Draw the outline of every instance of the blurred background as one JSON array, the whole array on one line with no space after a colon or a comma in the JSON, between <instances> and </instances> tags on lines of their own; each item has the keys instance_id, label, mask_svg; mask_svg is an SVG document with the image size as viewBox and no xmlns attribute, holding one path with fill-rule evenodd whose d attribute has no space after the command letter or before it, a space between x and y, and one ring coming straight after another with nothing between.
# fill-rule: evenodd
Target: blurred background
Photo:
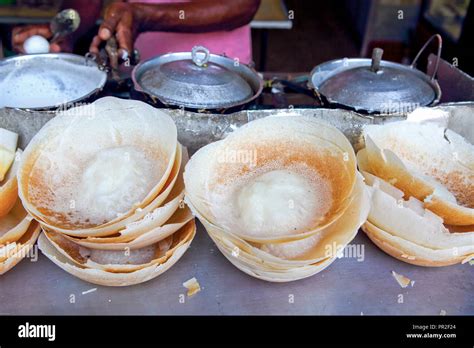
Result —
<instances>
[{"instance_id":1,"label":"blurred background","mask_svg":"<svg viewBox=\"0 0 474 348\"><path fill-rule=\"evenodd\" d=\"M253 29L254 59L260 63L262 52L262 41L267 40L266 63L266 71L307 71L320 62L343 57L370 57L373 47L380 47L384 49L384 59L405 63L410 63L420 48L431 35L438 33L443 36L443 58L449 62L456 58L460 68L467 72L473 73L473 46L474 1L462 0L350 0L315 1L288 0L283 2L262 0L261 11L265 5L271 7L280 2L287 11L295 11L291 29ZM435 43L430 51L435 53ZM264 13L257 13L256 19ZM427 61L421 58L420 62Z\"/></svg>"},{"instance_id":2,"label":"blurred background","mask_svg":"<svg viewBox=\"0 0 474 348\"><path fill-rule=\"evenodd\" d=\"M405 63L409 63L428 38L436 32L443 36L443 58L469 74L474 75L474 60L472 46L472 36L474 21L474 1L464 0L343 0L320 1L300 0L262 0L260 8L252 22L253 56L256 68L262 71L308 72L316 65L328 60L344 57L370 57L372 48L379 47L384 48L384 59ZM18 24L39 23L48 22L59 10L62 4L62 0L0 0L0 55L6 56L13 55L10 44L11 27ZM81 55L86 53L91 39L98 29L94 28L79 41L74 50ZM426 54L420 61L420 69L426 61ZM435 52L437 45L433 44L428 51ZM112 1L103 1L104 7Z\"/></svg>"}]
</instances>

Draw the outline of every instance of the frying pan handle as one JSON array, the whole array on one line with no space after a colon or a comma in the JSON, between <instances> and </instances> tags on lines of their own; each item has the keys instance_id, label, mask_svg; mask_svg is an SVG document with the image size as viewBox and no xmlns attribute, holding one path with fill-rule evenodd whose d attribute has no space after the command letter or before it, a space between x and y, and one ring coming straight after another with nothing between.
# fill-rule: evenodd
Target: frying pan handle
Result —
<instances>
[{"instance_id":1,"label":"frying pan handle","mask_svg":"<svg viewBox=\"0 0 474 348\"><path fill-rule=\"evenodd\" d=\"M99 69L103 70L103 67L98 60L98 56L96 54L89 52L85 54L85 65L88 66L93 64L94 63L96 63L99 67ZM91 63L92 61L93 63Z\"/></svg>"},{"instance_id":2,"label":"frying pan handle","mask_svg":"<svg viewBox=\"0 0 474 348\"><path fill-rule=\"evenodd\" d=\"M301 93L309 96L314 97L314 94L312 90L304 87L292 81L281 79L279 79L273 82L278 82L282 85L298 93Z\"/></svg>"},{"instance_id":3,"label":"frying pan handle","mask_svg":"<svg viewBox=\"0 0 474 348\"><path fill-rule=\"evenodd\" d=\"M422 53L435 38L438 40L438 44L437 57L434 69L430 80L434 80L438 70L442 47L442 37L438 34L434 34L436 35L431 36L419 51L412 62L411 66L409 67L414 68L415 68L418 60Z\"/></svg>"}]
</instances>

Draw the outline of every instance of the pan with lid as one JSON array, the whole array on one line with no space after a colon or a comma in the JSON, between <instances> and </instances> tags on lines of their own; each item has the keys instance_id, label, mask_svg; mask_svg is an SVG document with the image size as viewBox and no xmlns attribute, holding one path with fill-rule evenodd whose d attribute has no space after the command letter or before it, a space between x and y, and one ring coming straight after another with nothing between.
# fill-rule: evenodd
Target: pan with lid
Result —
<instances>
[{"instance_id":1,"label":"pan with lid","mask_svg":"<svg viewBox=\"0 0 474 348\"><path fill-rule=\"evenodd\" d=\"M441 97L441 91L438 83L435 78L441 51L441 39L440 35L433 35L425 44L415 58L410 66L382 60L383 49L375 48L371 59L358 58L350 59L345 58L329 61L315 67L310 74L309 86L313 89L316 95L327 105L351 109L363 113L378 113L383 114L403 111L408 112L418 107L436 105ZM418 58L431 41L438 38L438 58L433 75L429 76L415 68Z\"/></svg>"},{"instance_id":2,"label":"pan with lid","mask_svg":"<svg viewBox=\"0 0 474 348\"><path fill-rule=\"evenodd\" d=\"M137 65L132 72L132 79L136 90L147 96L155 103L159 103L172 107L179 107L194 110L225 110L246 105L256 99L261 93L264 83L255 70L232 59L222 56L211 54L207 48L200 46L195 46L191 52L170 53L158 56Z\"/></svg>"}]
</instances>

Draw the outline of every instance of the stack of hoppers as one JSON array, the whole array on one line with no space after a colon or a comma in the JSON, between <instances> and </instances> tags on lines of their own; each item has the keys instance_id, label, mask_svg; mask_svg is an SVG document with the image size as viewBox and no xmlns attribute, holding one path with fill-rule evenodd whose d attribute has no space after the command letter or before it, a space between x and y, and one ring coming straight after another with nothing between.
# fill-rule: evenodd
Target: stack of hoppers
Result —
<instances>
[{"instance_id":1,"label":"stack of hoppers","mask_svg":"<svg viewBox=\"0 0 474 348\"><path fill-rule=\"evenodd\" d=\"M27 257L37 238L40 232L40 225L27 213L18 197L18 190L16 174L19 167L22 151L17 149L18 135L0 127L0 274L4 274L24 258Z\"/></svg>"},{"instance_id":2,"label":"stack of hoppers","mask_svg":"<svg viewBox=\"0 0 474 348\"><path fill-rule=\"evenodd\" d=\"M368 220L362 228L372 241L383 250L394 257L408 263L424 266L443 266L466 262L474 258L474 146L460 135L433 122L419 123L404 121L380 125L367 126L364 130L365 148L359 151L357 155L359 168L362 172L371 191L372 202Z\"/></svg>"},{"instance_id":3,"label":"stack of hoppers","mask_svg":"<svg viewBox=\"0 0 474 348\"><path fill-rule=\"evenodd\" d=\"M186 251L195 234L195 224L192 214L183 202L184 188L182 172L187 159L186 150L177 142L177 130L171 118L165 113L142 102L106 97L91 104L70 109L60 113L37 133L24 152L18 174L19 195L26 209L41 225L43 231L38 240L39 249L52 261L66 271L84 280L101 285L118 286L132 285L152 279L169 269Z\"/></svg>"},{"instance_id":4,"label":"stack of hoppers","mask_svg":"<svg viewBox=\"0 0 474 348\"><path fill-rule=\"evenodd\" d=\"M280 282L292 281L310 276L324 269L338 257L343 249L355 236L360 226L365 222L369 209L370 198L362 177L357 171L355 153L347 138L337 129L313 118L300 116L272 116L251 122L238 129L223 140L208 145L199 150L187 164L184 176L186 191L186 201L193 212L200 220L224 256L239 269L248 274L267 281Z\"/></svg>"}]
</instances>

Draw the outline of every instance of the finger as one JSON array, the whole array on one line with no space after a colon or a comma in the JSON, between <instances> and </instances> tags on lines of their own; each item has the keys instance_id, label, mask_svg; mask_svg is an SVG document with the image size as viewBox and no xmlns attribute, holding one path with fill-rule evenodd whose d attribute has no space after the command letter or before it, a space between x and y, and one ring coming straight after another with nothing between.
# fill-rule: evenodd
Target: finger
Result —
<instances>
[{"instance_id":1,"label":"finger","mask_svg":"<svg viewBox=\"0 0 474 348\"><path fill-rule=\"evenodd\" d=\"M133 48L133 32L132 34L133 17L131 13L126 13L122 18L117 27L117 31L116 36L118 42L119 50L123 50L122 51L121 55L125 49L129 55Z\"/></svg>"},{"instance_id":2,"label":"finger","mask_svg":"<svg viewBox=\"0 0 474 348\"><path fill-rule=\"evenodd\" d=\"M101 25L98 32L98 36L104 41L109 39L116 30L117 25L121 18L123 13L123 11L120 7L112 5L107 8L104 17L104 21Z\"/></svg>"},{"instance_id":3,"label":"finger","mask_svg":"<svg viewBox=\"0 0 474 348\"><path fill-rule=\"evenodd\" d=\"M21 53L21 54L25 54L26 52L24 51L23 44L16 44L18 45L13 45L12 47L14 52Z\"/></svg>"},{"instance_id":4,"label":"finger","mask_svg":"<svg viewBox=\"0 0 474 348\"><path fill-rule=\"evenodd\" d=\"M113 32L112 29L110 29L109 23L103 23L100 27L98 33L98 35L101 39L102 40L106 41L107 40L110 38Z\"/></svg>"},{"instance_id":5,"label":"finger","mask_svg":"<svg viewBox=\"0 0 474 348\"><path fill-rule=\"evenodd\" d=\"M89 52L96 53L94 54L99 54L99 47L100 45L103 41L97 34L93 39L89 48Z\"/></svg>"},{"instance_id":6,"label":"finger","mask_svg":"<svg viewBox=\"0 0 474 348\"><path fill-rule=\"evenodd\" d=\"M50 45L50 52L55 53L63 52L62 48L61 47L58 43L54 43Z\"/></svg>"},{"instance_id":7,"label":"finger","mask_svg":"<svg viewBox=\"0 0 474 348\"><path fill-rule=\"evenodd\" d=\"M17 35L23 31L24 29L24 27L14 27L12 30L11 37L12 35L12 43L14 39L16 35Z\"/></svg>"},{"instance_id":8,"label":"finger","mask_svg":"<svg viewBox=\"0 0 474 348\"><path fill-rule=\"evenodd\" d=\"M69 53L73 51L74 45L70 38L66 37L64 37L57 40L53 43L50 46L50 51L53 52L67 52Z\"/></svg>"}]
</instances>

